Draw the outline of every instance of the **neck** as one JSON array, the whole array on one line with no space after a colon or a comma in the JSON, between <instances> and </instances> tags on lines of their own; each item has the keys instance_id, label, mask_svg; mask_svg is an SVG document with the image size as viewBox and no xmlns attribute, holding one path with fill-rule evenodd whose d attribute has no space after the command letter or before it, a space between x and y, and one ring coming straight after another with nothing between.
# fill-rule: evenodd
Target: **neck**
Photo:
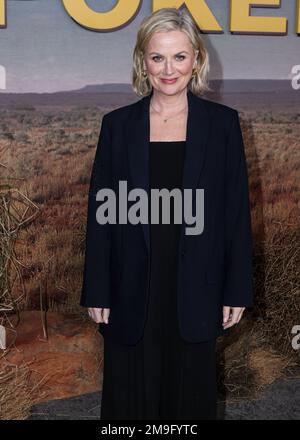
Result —
<instances>
[{"instance_id":1,"label":"neck","mask_svg":"<svg viewBox=\"0 0 300 440\"><path fill-rule=\"evenodd\" d=\"M151 102L157 111L168 114L170 111L174 111L179 110L187 106L187 88L173 95L168 95L157 90L153 90L153 94L151 98Z\"/></svg>"}]
</instances>

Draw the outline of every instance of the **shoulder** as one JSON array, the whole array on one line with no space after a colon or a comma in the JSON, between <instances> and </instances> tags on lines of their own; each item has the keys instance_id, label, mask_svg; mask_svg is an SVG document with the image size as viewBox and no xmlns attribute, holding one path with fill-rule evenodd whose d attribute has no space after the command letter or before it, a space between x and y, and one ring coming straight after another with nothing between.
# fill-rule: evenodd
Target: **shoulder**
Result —
<instances>
[{"instance_id":1,"label":"shoulder","mask_svg":"<svg viewBox=\"0 0 300 440\"><path fill-rule=\"evenodd\" d=\"M201 97L202 98L196 97L202 101L208 111L213 115L220 118L231 119L231 120L238 115L238 111L234 108L219 102L214 101Z\"/></svg>"},{"instance_id":2,"label":"shoulder","mask_svg":"<svg viewBox=\"0 0 300 440\"><path fill-rule=\"evenodd\" d=\"M218 127L218 129L223 131L227 139L229 134L233 131L240 131L240 119L239 115L238 110L234 108L219 102L212 101L201 97L200 98L206 109L208 113L214 122L214 125Z\"/></svg>"}]
</instances>

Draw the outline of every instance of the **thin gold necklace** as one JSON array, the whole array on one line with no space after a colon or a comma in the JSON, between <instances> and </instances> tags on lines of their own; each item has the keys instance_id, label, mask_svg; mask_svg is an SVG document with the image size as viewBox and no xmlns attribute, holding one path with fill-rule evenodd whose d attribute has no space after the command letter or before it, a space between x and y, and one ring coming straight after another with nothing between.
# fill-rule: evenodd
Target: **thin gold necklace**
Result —
<instances>
[{"instance_id":1,"label":"thin gold necklace","mask_svg":"<svg viewBox=\"0 0 300 440\"><path fill-rule=\"evenodd\" d=\"M176 116L180 113L187 109L188 106L185 107L185 108L181 110L177 113L174 115L167 118L163 118L163 121L166 122L170 119L171 119ZM161 115L161 112L158 112L153 106L151 102L150 101L150 105L153 110L160 115Z\"/></svg>"}]
</instances>

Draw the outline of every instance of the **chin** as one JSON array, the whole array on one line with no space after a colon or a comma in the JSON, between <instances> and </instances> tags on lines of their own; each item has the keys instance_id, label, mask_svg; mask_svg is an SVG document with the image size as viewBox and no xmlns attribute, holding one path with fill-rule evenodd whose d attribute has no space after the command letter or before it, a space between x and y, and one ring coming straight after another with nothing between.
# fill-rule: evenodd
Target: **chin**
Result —
<instances>
[{"instance_id":1,"label":"chin","mask_svg":"<svg viewBox=\"0 0 300 440\"><path fill-rule=\"evenodd\" d=\"M181 84L177 84L177 83L173 85L160 85L160 87L154 87L156 90L167 95L173 95L182 91L186 86L187 85Z\"/></svg>"}]
</instances>

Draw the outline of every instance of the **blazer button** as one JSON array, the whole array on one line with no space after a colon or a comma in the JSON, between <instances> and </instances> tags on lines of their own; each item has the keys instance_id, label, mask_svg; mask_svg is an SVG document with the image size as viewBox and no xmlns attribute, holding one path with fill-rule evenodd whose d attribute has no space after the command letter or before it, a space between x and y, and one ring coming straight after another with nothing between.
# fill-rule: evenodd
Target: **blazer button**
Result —
<instances>
[{"instance_id":1,"label":"blazer button","mask_svg":"<svg viewBox=\"0 0 300 440\"><path fill-rule=\"evenodd\" d=\"M182 250L184 251L181 251L181 256L184 257L186 252L187 251Z\"/></svg>"}]
</instances>

